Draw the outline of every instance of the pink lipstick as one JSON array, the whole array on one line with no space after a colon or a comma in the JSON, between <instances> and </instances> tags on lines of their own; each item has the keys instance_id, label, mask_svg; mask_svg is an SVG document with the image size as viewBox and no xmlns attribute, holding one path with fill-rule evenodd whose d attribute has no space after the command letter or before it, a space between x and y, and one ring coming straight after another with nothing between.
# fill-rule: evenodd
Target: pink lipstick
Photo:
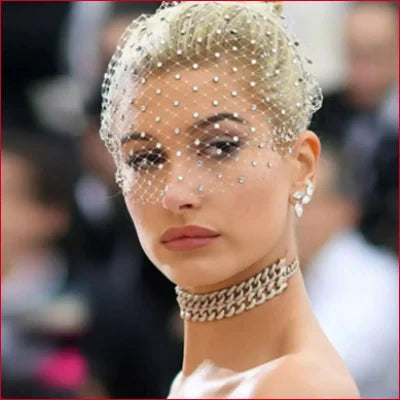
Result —
<instances>
[{"instance_id":1,"label":"pink lipstick","mask_svg":"<svg viewBox=\"0 0 400 400\"><path fill-rule=\"evenodd\" d=\"M205 228L197 226L186 226L184 227L180 227L168 229L161 237L161 242L170 250L177 251L194 249L206 246L214 242L220 235L216 232L212 230Z\"/></svg>"}]
</instances>

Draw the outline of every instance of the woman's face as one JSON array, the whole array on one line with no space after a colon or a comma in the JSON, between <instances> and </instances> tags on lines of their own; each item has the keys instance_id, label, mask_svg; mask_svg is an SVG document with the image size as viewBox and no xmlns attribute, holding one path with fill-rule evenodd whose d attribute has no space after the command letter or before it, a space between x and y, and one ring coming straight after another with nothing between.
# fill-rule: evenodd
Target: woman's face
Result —
<instances>
[{"instance_id":1,"label":"woman's face","mask_svg":"<svg viewBox=\"0 0 400 400\"><path fill-rule=\"evenodd\" d=\"M251 75L232 71L232 65L226 63L220 66L206 65L196 70L181 67L150 75L139 96L131 107L135 109L134 131L140 133L145 132L147 140L140 139L127 128L131 121L126 121L127 140L123 140L122 155L134 170L136 166L131 154L142 154L139 158L143 161L143 151L158 151L155 146L160 143L163 154L153 159L154 165L146 170L136 170L132 191L125 194L125 200L143 248L150 259L170 280L184 288L201 291L205 288L217 286L260 261L265 266L285 256L287 238L292 224L289 200L292 189L293 163L290 157L283 157L268 144L271 136L266 113L258 102L258 109L252 107L256 100L251 83ZM162 236L169 228L197 226L214 231L218 236L201 246L188 248L175 248L163 243ZM148 192L150 186L152 191L166 190L164 196L157 202L143 202L138 199ZM166 165L160 170L157 164L160 159ZM224 146L217 145L220 140L231 144ZM195 145L196 139L203 144L199 147Z\"/></svg>"}]
</instances>

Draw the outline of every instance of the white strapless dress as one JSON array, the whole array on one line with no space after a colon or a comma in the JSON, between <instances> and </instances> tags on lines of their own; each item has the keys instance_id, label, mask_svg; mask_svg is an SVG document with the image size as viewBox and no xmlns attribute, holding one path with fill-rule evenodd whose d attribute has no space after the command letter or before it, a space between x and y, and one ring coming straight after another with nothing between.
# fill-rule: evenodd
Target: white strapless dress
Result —
<instances>
[{"instance_id":1,"label":"white strapless dress","mask_svg":"<svg viewBox=\"0 0 400 400\"><path fill-rule=\"evenodd\" d=\"M254 398L255 391L262 377L277 366L279 358L268 363L243 372L238 372L217 367L210 362L205 362L193 373L189 377L185 377L182 372L179 372L172 383L168 399L173 399L196 398L200 399L205 398L219 398L236 399L234 398L249 399Z\"/></svg>"}]
</instances>

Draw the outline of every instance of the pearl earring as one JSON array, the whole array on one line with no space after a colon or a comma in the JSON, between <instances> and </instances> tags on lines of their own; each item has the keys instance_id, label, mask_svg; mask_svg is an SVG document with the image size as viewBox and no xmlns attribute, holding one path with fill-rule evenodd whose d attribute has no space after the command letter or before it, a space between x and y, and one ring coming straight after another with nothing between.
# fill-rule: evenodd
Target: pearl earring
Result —
<instances>
[{"instance_id":1,"label":"pearl earring","mask_svg":"<svg viewBox=\"0 0 400 400\"><path fill-rule=\"evenodd\" d=\"M295 212L298 218L301 218L303 214L303 207L311 202L312 197L314 192L314 187L311 181L312 180L307 180L306 185L306 189L305 193L301 192L295 192L292 197L296 201L295 208Z\"/></svg>"}]
</instances>

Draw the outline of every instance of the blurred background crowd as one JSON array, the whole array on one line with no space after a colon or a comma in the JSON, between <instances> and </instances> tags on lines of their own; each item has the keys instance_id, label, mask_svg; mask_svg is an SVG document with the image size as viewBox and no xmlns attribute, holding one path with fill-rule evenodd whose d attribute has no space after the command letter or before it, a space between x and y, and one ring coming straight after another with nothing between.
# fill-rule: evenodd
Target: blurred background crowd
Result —
<instances>
[{"instance_id":1,"label":"blurred background crowd","mask_svg":"<svg viewBox=\"0 0 400 400\"><path fill-rule=\"evenodd\" d=\"M107 63L123 30L136 15L155 12L158 2L2 2L2 196L1 200L2 276L2 398L67 398L98 397L113 398L166 397L171 381L180 368L182 349L182 325L178 316L173 285L154 268L141 249L134 227L125 209L122 196L114 181L114 166L98 135L101 104L100 85ZM398 397L398 11L397 2L311 2L298 1L284 3L284 13L314 62L314 71L325 89L324 107L315 117L311 127L321 138L323 150L315 198L299 223L298 236L303 273L310 300L322 327L347 364L364 397Z\"/></svg>"}]
</instances>

